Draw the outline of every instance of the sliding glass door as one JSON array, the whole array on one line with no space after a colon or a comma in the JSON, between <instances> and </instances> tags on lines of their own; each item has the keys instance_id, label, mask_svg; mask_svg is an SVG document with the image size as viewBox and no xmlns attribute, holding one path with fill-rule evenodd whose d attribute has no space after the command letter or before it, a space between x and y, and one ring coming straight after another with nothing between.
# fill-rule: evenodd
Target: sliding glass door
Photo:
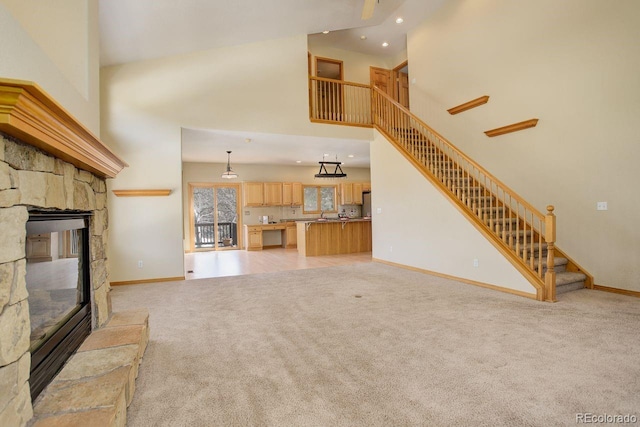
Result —
<instances>
[{"instance_id":1,"label":"sliding glass door","mask_svg":"<svg viewBox=\"0 0 640 427\"><path fill-rule=\"evenodd\" d=\"M192 251L205 250L225 250L241 248L241 225L240 184L189 183L190 217L190 239Z\"/></svg>"}]
</instances>

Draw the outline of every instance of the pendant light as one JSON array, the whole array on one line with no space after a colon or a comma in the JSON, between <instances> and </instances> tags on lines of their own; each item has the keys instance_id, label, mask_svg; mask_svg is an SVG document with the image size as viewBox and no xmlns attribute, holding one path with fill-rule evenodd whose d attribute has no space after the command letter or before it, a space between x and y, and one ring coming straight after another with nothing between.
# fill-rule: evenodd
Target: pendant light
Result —
<instances>
[{"instance_id":1,"label":"pendant light","mask_svg":"<svg viewBox=\"0 0 640 427\"><path fill-rule=\"evenodd\" d=\"M238 175L231 169L230 164L230 157L231 151L227 151L228 156L228 160L226 170L221 176L221 178L226 179L233 179L238 178Z\"/></svg>"},{"instance_id":2,"label":"pendant light","mask_svg":"<svg viewBox=\"0 0 640 427\"><path fill-rule=\"evenodd\" d=\"M319 171L315 176L315 178L346 178L347 174L343 172L341 167L342 163L337 160L337 154L335 163L330 161L325 161L323 155L323 161L319 162L320 166ZM329 172L326 167L326 165L334 166L333 172Z\"/></svg>"}]
</instances>

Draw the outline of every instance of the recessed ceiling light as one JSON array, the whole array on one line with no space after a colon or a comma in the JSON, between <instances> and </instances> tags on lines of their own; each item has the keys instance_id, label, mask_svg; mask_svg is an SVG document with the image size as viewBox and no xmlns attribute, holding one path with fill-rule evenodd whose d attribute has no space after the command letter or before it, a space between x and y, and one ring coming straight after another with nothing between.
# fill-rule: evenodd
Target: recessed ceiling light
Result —
<instances>
[{"instance_id":1,"label":"recessed ceiling light","mask_svg":"<svg viewBox=\"0 0 640 427\"><path fill-rule=\"evenodd\" d=\"M302 162L301 160L296 160L296 164L297 162L298 164Z\"/></svg>"},{"instance_id":2,"label":"recessed ceiling light","mask_svg":"<svg viewBox=\"0 0 640 427\"><path fill-rule=\"evenodd\" d=\"M349 154L348 157L350 158L354 158L354 155L353 154Z\"/></svg>"},{"instance_id":3,"label":"recessed ceiling light","mask_svg":"<svg viewBox=\"0 0 640 427\"><path fill-rule=\"evenodd\" d=\"M249 143L252 142L252 139L250 138L247 138L246 137L245 142Z\"/></svg>"},{"instance_id":4,"label":"recessed ceiling light","mask_svg":"<svg viewBox=\"0 0 640 427\"><path fill-rule=\"evenodd\" d=\"M364 35L363 35L361 36L360 37L361 40L365 40L368 38Z\"/></svg>"},{"instance_id":5,"label":"recessed ceiling light","mask_svg":"<svg viewBox=\"0 0 640 427\"><path fill-rule=\"evenodd\" d=\"M387 42L383 42L382 45L384 47L388 47L389 45L389 43Z\"/></svg>"},{"instance_id":6,"label":"recessed ceiling light","mask_svg":"<svg viewBox=\"0 0 640 427\"><path fill-rule=\"evenodd\" d=\"M404 22L403 18L399 17L398 17L395 22L398 24L400 24Z\"/></svg>"},{"instance_id":7,"label":"recessed ceiling light","mask_svg":"<svg viewBox=\"0 0 640 427\"><path fill-rule=\"evenodd\" d=\"M326 153L322 155L326 157L330 155Z\"/></svg>"},{"instance_id":8,"label":"recessed ceiling light","mask_svg":"<svg viewBox=\"0 0 640 427\"><path fill-rule=\"evenodd\" d=\"M327 34L331 31L326 30L321 33L326 34Z\"/></svg>"}]
</instances>

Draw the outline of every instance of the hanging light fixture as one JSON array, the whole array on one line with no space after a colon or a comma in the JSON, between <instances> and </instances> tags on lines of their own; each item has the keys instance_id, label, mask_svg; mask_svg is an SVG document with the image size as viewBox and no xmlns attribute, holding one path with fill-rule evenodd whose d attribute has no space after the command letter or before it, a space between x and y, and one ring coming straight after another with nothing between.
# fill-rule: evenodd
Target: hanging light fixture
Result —
<instances>
[{"instance_id":1,"label":"hanging light fixture","mask_svg":"<svg viewBox=\"0 0 640 427\"><path fill-rule=\"evenodd\" d=\"M221 176L221 178L226 179L234 179L238 177L238 175L231 169L230 164L230 157L231 151L227 151L228 156L228 160L226 170Z\"/></svg>"},{"instance_id":2,"label":"hanging light fixture","mask_svg":"<svg viewBox=\"0 0 640 427\"><path fill-rule=\"evenodd\" d=\"M337 155L335 162L325 161L323 155L323 161L319 162L320 166L319 173L315 174L315 178L346 178L347 174L343 172L342 167L341 169L342 162L337 161ZM333 172L329 172L326 167L326 165L330 165L335 168Z\"/></svg>"}]
</instances>

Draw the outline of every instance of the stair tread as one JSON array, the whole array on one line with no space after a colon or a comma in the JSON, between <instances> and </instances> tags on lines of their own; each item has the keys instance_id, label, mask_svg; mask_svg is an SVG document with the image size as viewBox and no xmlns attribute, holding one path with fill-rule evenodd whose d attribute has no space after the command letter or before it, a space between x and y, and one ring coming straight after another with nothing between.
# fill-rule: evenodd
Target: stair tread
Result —
<instances>
[{"instance_id":1,"label":"stair tread","mask_svg":"<svg viewBox=\"0 0 640 427\"><path fill-rule=\"evenodd\" d=\"M554 266L557 267L568 264L568 259L563 257L554 257ZM547 264L547 259L545 256L542 262L543 269L544 268L546 268Z\"/></svg>"},{"instance_id":2,"label":"stair tread","mask_svg":"<svg viewBox=\"0 0 640 427\"><path fill-rule=\"evenodd\" d=\"M586 279L586 275L582 273L576 272L563 272L559 273L556 273L556 287L566 285L577 282L583 281Z\"/></svg>"}]
</instances>

